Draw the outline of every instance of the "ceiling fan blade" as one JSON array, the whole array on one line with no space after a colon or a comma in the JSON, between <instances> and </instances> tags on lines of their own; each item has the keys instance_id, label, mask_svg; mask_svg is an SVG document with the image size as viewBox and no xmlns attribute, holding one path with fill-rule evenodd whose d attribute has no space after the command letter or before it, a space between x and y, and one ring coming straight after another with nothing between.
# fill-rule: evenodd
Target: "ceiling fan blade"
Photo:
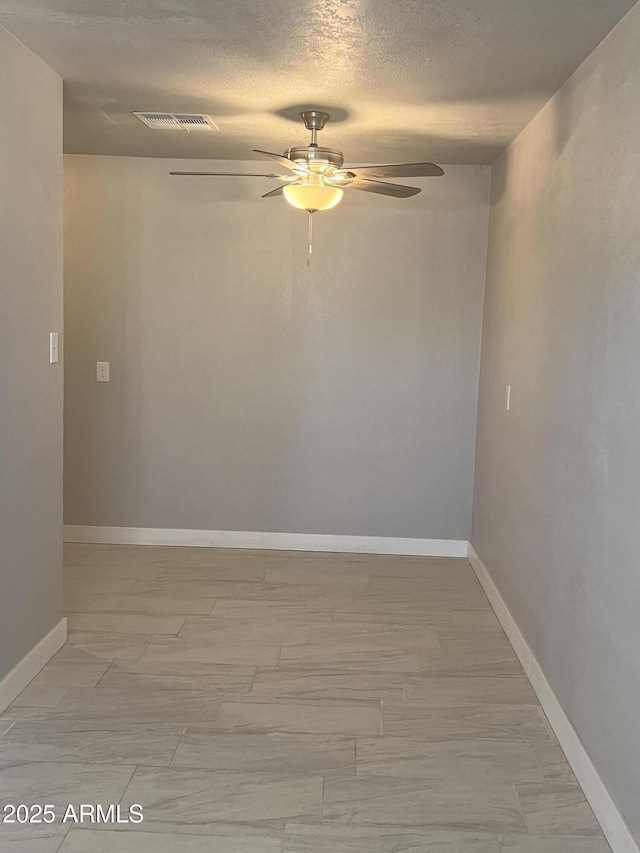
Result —
<instances>
[{"instance_id":1,"label":"ceiling fan blade","mask_svg":"<svg viewBox=\"0 0 640 853\"><path fill-rule=\"evenodd\" d=\"M286 168L292 171L306 173L308 170L303 166L282 155L277 154L257 149L253 149L254 153L258 153L266 157L268 157L276 161Z\"/></svg>"},{"instance_id":2,"label":"ceiling fan blade","mask_svg":"<svg viewBox=\"0 0 640 853\"><path fill-rule=\"evenodd\" d=\"M283 195L283 190L285 186L290 186L295 185L299 182L294 182L293 184L289 183L282 185L271 191L263 195L262 194L262 198L267 198L279 196Z\"/></svg>"},{"instance_id":3,"label":"ceiling fan blade","mask_svg":"<svg viewBox=\"0 0 640 853\"><path fill-rule=\"evenodd\" d=\"M421 192L420 188L382 182L357 177L352 182L345 186L345 189L355 189L400 198L404 198L416 195Z\"/></svg>"},{"instance_id":4,"label":"ceiling fan blade","mask_svg":"<svg viewBox=\"0 0 640 853\"><path fill-rule=\"evenodd\" d=\"M402 164L380 165L357 167L349 167L348 171L352 172L359 176L366 178L380 178L431 177L442 176L445 172L438 166L431 163L414 163L412 164Z\"/></svg>"},{"instance_id":5,"label":"ceiling fan blade","mask_svg":"<svg viewBox=\"0 0 640 853\"><path fill-rule=\"evenodd\" d=\"M289 179L289 175L282 175L271 173L267 174L249 173L206 172L174 171L169 174L171 175L184 176L223 176L246 177L258 177L271 178L283 180Z\"/></svg>"}]
</instances>

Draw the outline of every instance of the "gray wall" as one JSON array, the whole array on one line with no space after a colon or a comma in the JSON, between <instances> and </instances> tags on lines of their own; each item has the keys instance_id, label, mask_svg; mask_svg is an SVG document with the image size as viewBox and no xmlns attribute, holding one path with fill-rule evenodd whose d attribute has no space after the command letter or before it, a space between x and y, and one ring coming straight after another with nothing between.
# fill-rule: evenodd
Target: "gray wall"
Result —
<instances>
[{"instance_id":1,"label":"gray wall","mask_svg":"<svg viewBox=\"0 0 640 853\"><path fill-rule=\"evenodd\" d=\"M473 532L472 542L493 577L614 798L637 834L640 830L640 564L637 550L640 518L640 107L640 7L635 8L496 163L493 172L490 242L482 356ZM504 395L506 385L513 385L512 412L505 413Z\"/></svg>"},{"instance_id":2,"label":"gray wall","mask_svg":"<svg viewBox=\"0 0 640 853\"><path fill-rule=\"evenodd\" d=\"M260 195L275 186L264 179L170 178L169 168L256 170L257 164L72 156L66 158L66 443L65 510L67 524L245 530L466 539L470 532L475 426L490 175L488 167L453 167L439 180L420 179L426 192L407 201L351 192L336 210L316 215L313 264L306 269L306 213L291 209L282 198L261 200ZM111 362L111 383L95 383L95 361Z\"/></svg>"},{"instance_id":3,"label":"gray wall","mask_svg":"<svg viewBox=\"0 0 640 853\"><path fill-rule=\"evenodd\" d=\"M62 330L62 81L33 54L0 27L0 114L3 118L0 137L0 680L60 620L62 613L62 364L48 364L48 332Z\"/></svg>"}]
</instances>

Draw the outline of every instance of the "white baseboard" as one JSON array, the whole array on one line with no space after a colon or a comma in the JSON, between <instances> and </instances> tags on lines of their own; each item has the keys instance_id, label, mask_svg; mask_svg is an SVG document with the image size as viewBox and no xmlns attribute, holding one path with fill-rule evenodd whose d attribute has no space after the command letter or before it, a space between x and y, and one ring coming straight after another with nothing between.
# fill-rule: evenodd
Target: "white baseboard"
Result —
<instances>
[{"instance_id":1,"label":"white baseboard","mask_svg":"<svg viewBox=\"0 0 640 853\"><path fill-rule=\"evenodd\" d=\"M515 621L487 569L470 543L468 556L475 573L487 596L530 681L542 707L600 825L613 853L640 853L640 849L630 829L612 799L606 787L555 693L547 680L541 667Z\"/></svg>"},{"instance_id":2,"label":"white baseboard","mask_svg":"<svg viewBox=\"0 0 640 853\"><path fill-rule=\"evenodd\" d=\"M66 525L64 529L65 542L73 543L160 545L263 549L326 552L362 553L416 556L449 557L467 557L468 543L464 540L449 540L402 538L262 532L221 531L185 529L138 528Z\"/></svg>"},{"instance_id":3,"label":"white baseboard","mask_svg":"<svg viewBox=\"0 0 640 853\"><path fill-rule=\"evenodd\" d=\"M64 617L46 636L42 638L6 676L0 683L0 713L5 710L66 642L67 636L67 621Z\"/></svg>"}]
</instances>

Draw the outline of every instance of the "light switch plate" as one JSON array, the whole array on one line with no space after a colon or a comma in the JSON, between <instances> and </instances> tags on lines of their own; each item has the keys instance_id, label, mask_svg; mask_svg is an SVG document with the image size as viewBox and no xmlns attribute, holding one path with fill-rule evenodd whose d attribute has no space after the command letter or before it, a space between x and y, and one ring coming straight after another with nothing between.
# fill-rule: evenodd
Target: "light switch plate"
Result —
<instances>
[{"instance_id":1,"label":"light switch plate","mask_svg":"<svg viewBox=\"0 0 640 853\"><path fill-rule=\"evenodd\" d=\"M512 385L506 386L505 401L505 410L510 413L511 410L511 399Z\"/></svg>"},{"instance_id":2,"label":"light switch plate","mask_svg":"<svg viewBox=\"0 0 640 853\"><path fill-rule=\"evenodd\" d=\"M50 332L49 341L49 364L59 363L59 332Z\"/></svg>"},{"instance_id":3,"label":"light switch plate","mask_svg":"<svg viewBox=\"0 0 640 853\"><path fill-rule=\"evenodd\" d=\"M110 366L110 362L97 362L96 367L96 381L101 382L109 382Z\"/></svg>"}]
</instances>

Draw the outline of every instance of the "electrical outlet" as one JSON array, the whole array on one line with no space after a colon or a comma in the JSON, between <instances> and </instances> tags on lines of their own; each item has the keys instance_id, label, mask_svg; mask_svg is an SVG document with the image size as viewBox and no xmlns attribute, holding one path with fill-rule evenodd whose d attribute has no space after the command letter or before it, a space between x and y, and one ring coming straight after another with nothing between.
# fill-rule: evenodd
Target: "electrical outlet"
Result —
<instances>
[{"instance_id":1,"label":"electrical outlet","mask_svg":"<svg viewBox=\"0 0 640 853\"><path fill-rule=\"evenodd\" d=\"M101 382L110 382L110 362L97 362L96 369L96 381Z\"/></svg>"}]
</instances>

